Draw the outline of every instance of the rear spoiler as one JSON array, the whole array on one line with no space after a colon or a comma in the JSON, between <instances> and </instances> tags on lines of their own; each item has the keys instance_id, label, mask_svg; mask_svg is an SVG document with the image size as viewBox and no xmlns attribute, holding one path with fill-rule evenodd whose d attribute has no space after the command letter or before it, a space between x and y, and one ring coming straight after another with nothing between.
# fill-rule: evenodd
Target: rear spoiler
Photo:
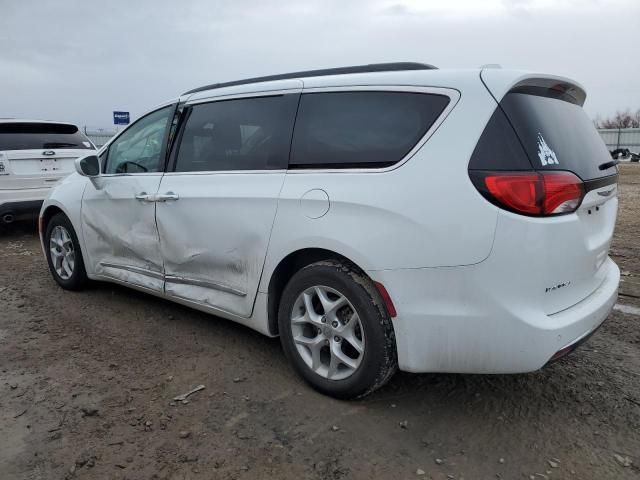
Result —
<instances>
[{"instance_id":1,"label":"rear spoiler","mask_svg":"<svg viewBox=\"0 0 640 480\"><path fill-rule=\"evenodd\" d=\"M581 106L583 106L586 98L586 92L580 87L569 82L546 78L530 78L519 82L510 89L508 93L523 93L559 99Z\"/></svg>"},{"instance_id":2,"label":"rear spoiler","mask_svg":"<svg viewBox=\"0 0 640 480\"><path fill-rule=\"evenodd\" d=\"M506 94L511 92L524 93L560 99L582 107L586 99L586 90L578 83L565 77L510 70L494 69L483 69L480 74L481 80L498 104Z\"/></svg>"}]
</instances>

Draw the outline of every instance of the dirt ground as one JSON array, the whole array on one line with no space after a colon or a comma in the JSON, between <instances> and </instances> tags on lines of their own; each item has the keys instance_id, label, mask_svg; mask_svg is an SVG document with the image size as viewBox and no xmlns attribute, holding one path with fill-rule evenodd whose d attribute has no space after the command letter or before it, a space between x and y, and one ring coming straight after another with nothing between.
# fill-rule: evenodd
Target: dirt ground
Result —
<instances>
[{"instance_id":1,"label":"dirt ground","mask_svg":"<svg viewBox=\"0 0 640 480\"><path fill-rule=\"evenodd\" d=\"M277 339L268 339L242 326L111 284L94 284L89 290L76 293L63 291L52 281L40 250L34 225L16 225L0 235L0 479L296 479L401 479L422 478L445 479L640 479L640 315L615 310L599 332L575 353L544 370L530 374L490 376L397 374L387 386L362 401L343 402L324 397L304 385L287 365ZM619 304L640 308L640 165L622 165L620 192L621 206L612 254L624 273ZM192 395L187 404L172 402L172 398L201 384L206 388Z\"/></svg>"}]
</instances>

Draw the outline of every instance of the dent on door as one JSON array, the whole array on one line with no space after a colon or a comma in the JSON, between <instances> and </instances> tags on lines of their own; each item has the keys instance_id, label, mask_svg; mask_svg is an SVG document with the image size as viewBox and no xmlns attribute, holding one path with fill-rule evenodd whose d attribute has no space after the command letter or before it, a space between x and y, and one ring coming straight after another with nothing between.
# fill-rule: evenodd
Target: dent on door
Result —
<instances>
[{"instance_id":1,"label":"dent on door","mask_svg":"<svg viewBox=\"0 0 640 480\"><path fill-rule=\"evenodd\" d=\"M220 304L216 297L222 296L216 292L229 294L239 297L247 296L248 278L259 273L258 265L251 265L247 259L254 257L258 250L259 241L253 242L245 238L241 239L237 238L235 246L223 251L217 251L192 244L187 241L181 248L175 243L167 244L164 249L167 259L165 264L166 272L166 291L170 293L213 305ZM203 224L199 230L206 235L207 228L211 225Z\"/></svg>"},{"instance_id":2,"label":"dent on door","mask_svg":"<svg viewBox=\"0 0 640 480\"><path fill-rule=\"evenodd\" d=\"M159 249L159 240L155 222L155 207L153 203L136 200L135 196L141 192L156 192L160 176L132 176L126 177L100 178L101 184L98 189L88 184L83 200L82 213L83 230L91 269L96 275L102 275L155 290L161 291L163 286L163 264Z\"/></svg>"},{"instance_id":3,"label":"dent on door","mask_svg":"<svg viewBox=\"0 0 640 480\"><path fill-rule=\"evenodd\" d=\"M229 215L227 222L218 215L217 222L199 221L195 218L180 218L176 216L157 222L162 240L170 236L171 242L162 241L162 245L165 261L165 292L170 295L246 317L250 315L257 284L262 270L265 251L273 215L265 211L261 218L251 216L258 224L265 222L264 228L258 229L266 235L257 235L254 228L238 228L238 223L243 221L243 216ZM244 222L251 222L245 216Z\"/></svg>"},{"instance_id":4,"label":"dent on door","mask_svg":"<svg viewBox=\"0 0 640 480\"><path fill-rule=\"evenodd\" d=\"M250 317L263 266L277 204L277 194L282 184L284 173L267 174L170 175L163 178L160 191L170 190L180 194L180 201L157 203L157 222L166 275L165 292L169 295L244 317Z\"/></svg>"},{"instance_id":5,"label":"dent on door","mask_svg":"<svg viewBox=\"0 0 640 480\"><path fill-rule=\"evenodd\" d=\"M256 235L246 235L248 231L243 229L235 230L223 221L219 224L203 222L198 225L191 225L188 221L180 225L174 225L159 221L159 230L163 239L168 235L172 235L173 241L163 243L162 248L165 255L165 292L170 295L238 315L246 317L250 315L257 283L262 269L263 253L267 238ZM201 241L208 237L214 246L217 242L221 248L208 247ZM200 243L187 233L195 230ZM221 241L220 233L227 232L226 238Z\"/></svg>"}]
</instances>

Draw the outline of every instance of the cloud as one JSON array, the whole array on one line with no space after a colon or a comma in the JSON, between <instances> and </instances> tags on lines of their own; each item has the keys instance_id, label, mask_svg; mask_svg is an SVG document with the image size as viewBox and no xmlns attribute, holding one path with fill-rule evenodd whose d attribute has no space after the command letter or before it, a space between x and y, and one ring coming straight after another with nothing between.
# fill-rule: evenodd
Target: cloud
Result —
<instances>
[{"instance_id":1,"label":"cloud","mask_svg":"<svg viewBox=\"0 0 640 480\"><path fill-rule=\"evenodd\" d=\"M215 1L198 0L175 2L151 0L95 2L75 0L62 2L50 0L12 2L0 0L0 88L3 94L0 116L20 116L61 119L97 126L110 126L112 110L129 110L135 116L191 88L208 83L296 70L388 61L421 61L445 68L472 67L492 63L570 76L585 84L589 94L586 107L589 114L609 114L617 109L640 108L640 65L636 61L637 34L619 19L640 18L640 3L621 0L606 1L495 0L421 1L416 0L286 1Z\"/></svg>"}]
</instances>

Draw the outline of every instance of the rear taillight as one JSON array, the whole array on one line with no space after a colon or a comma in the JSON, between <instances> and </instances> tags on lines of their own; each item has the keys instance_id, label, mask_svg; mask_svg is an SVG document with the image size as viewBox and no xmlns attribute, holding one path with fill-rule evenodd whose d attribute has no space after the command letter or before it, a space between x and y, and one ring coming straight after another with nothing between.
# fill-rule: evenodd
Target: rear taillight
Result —
<instances>
[{"instance_id":1,"label":"rear taillight","mask_svg":"<svg viewBox=\"0 0 640 480\"><path fill-rule=\"evenodd\" d=\"M500 172L470 171L470 176L477 189L490 201L500 207L521 214L535 216L545 216L566 214L574 212L579 206L584 196L584 186L582 180L573 173L564 171L544 172Z\"/></svg>"}]
</instances>

